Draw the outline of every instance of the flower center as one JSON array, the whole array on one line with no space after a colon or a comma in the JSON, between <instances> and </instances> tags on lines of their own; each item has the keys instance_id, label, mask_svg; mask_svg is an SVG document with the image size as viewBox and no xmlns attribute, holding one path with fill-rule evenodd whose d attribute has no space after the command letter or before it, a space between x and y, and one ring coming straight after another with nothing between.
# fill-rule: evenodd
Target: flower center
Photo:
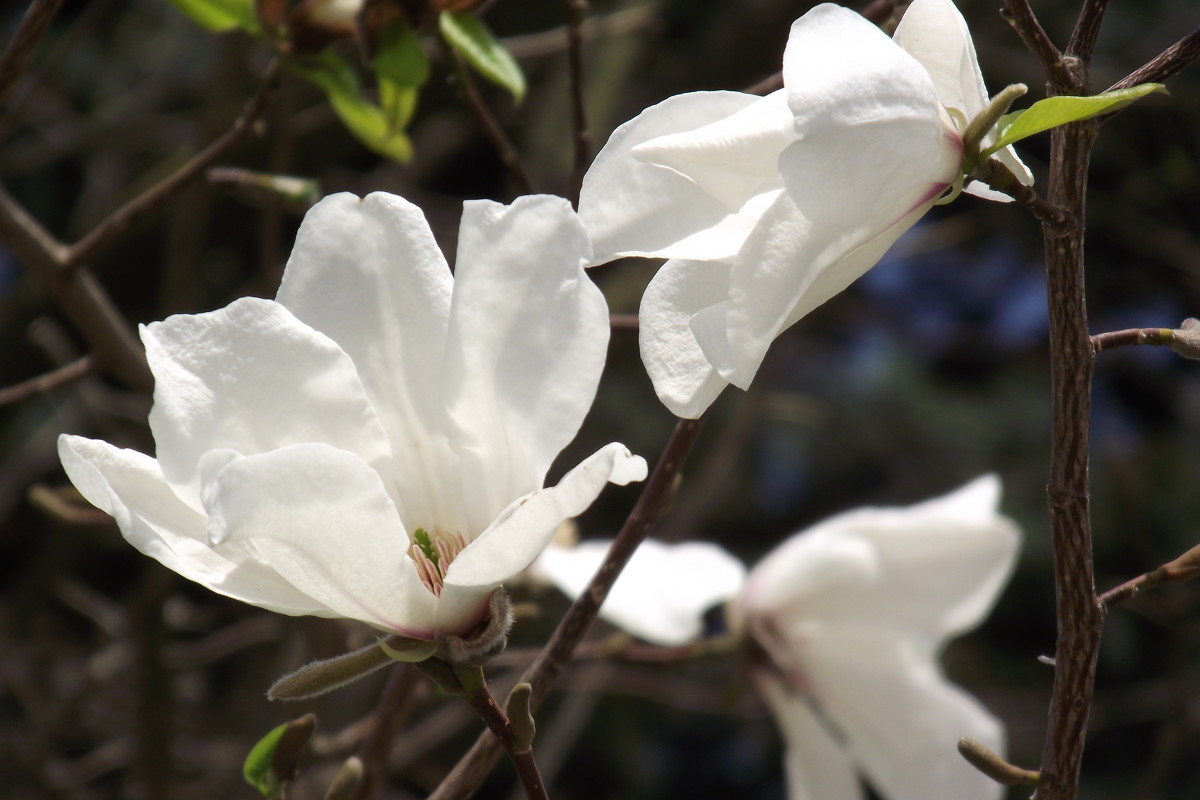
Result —
<instances>
[{"instance_id":1,"label":"flower center","mask_svg":"<svg viewBox=\"0 0 1200 800\"><path fill-rule=\"evenodd\" d=\"M449 534L435 528L432 536L425 528L417 528L413 535L409 553L425 586L436 596L440 596L443 587L445 575L451 562L467 545L465 537L459 533Z\"/></svg>"}]
</instances>

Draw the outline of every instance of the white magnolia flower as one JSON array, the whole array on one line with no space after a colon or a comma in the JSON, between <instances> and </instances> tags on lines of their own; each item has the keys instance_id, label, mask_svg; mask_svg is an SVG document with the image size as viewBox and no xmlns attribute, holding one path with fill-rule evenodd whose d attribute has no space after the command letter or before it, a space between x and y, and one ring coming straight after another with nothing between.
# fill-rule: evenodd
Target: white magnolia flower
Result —
<instances>
[{"instance_id":1,"label":"white magnolia flower","mask_svg":"<svg viewBox=\"0 0 1200 800\"><path fill-rule=\"evenodd\" d=\"M669 258L648 287L640 311L642 357L660 398L677 416L699 417L728 383L747 389L773 338L862 275L962 174L964 125L988 100L966 24L951 0L914 0L892 40L854 11L828 4L816 7L793 24L783 62L784 89L764 97L725 91L678 95L650 108L614 132L585 178L579 212L594 240L596 264L625 254ZM1009 148L1000 156L1024 183L1033 179ZM971 185L967 190L1003 199L985 187Z\"/></svg>"},{"instance_id":2,"label":"white magnolia flower","mask_svg":"<svg viewBox=\"0 0 1200 800\"><path fill-rule=\"evenodd\" d=\"M664 646L682 645L699 637L703 632L703 617L706 611L735 597L745 583L745 566L735 557L716 545L700 542L669 544L647 539L637 549L617 579L600 610L600 616L628 633L651 643ZM550 546L531 567L533 579L551 583L572 599L581 595L602 563L611 545L611 540L590 540L571 546Z\"/></svg>"},{"instance_id":3,"label":"white magnolia flower","mask_svg":"<svg viewBox=\"0 0 1200 800\"><path fill-rule=\"evenodd\" d=\"M754 670L754 680L776 716L784 735L790 800L863 800L859 771L886 800L982 800L1001 797L1001 787L972 767L956 753L956 740L967 735L1002 753L1004 736L1000 722L972 697L946 680L936 662L945 641L980 624L1010 575L1020 535L1015 524L997 513L1000 485L996 476L985 476L946 496L905 508L866 508L835 516L789 539L752 570L742 594L730 607L734 625L766 653L766 664Z\"/></svg>"},{"instance_id":4,"label":"white magnolia flower","mask_svg":"<svg viewBox=\"0 0 1200 800\"><path fill-rule=\"evenodd\" d=\"M620 444L608 445L566 474L555 488L542 488L546 472L559 451L574 437L593 399L606 354L609 325L606 302L582 269L592 256L587 236L565 200L527 196L508 206L483 201L466 203L459 239L457 270L453 277L419 209L399 197L376 193L362 200L345 194L323 199L304 219L276 301L244 298L212 313L174 316L140 331L157 384L150 420L158 458L72 435L60 438L59 453L70 479L90 502L113 515L129 543L182 575L227 596L282 613L351 618L422 640L465 633L481 622L493 590L537 558L563 520L583 512L607 483L644 479L646 464Z\"/></svg>"}]
</instances>

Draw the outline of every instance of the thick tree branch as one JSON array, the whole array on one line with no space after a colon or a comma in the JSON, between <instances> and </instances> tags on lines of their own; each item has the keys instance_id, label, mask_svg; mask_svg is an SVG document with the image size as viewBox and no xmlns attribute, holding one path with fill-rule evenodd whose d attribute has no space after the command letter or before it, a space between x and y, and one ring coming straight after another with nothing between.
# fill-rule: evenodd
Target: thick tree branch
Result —
<instances>
[{"instance_id":1,"label":"thick tree branch","mask_svg":"<svg viewBox=\"0 0 1200 800\"><path fill-rule=\"evenodd\" d=\"M1058 93L1072 85L1072 77L1062 54L1049 38L1034 14L1027 0L1005 0L1005 8L1002 14L1012 27L1030 52L1036 58Z\"/></svg>"},{"instance_id":2,"label":"thick tree branch","mask_svg":"<svg viewBox=\"0 0 1200 800\"><path fill-rule=\"evenodd\" d=\"M1066 50L1067 55L1086 61L1090 61L1099 33L1102 20L1108 5L1108 0L1085 0Z\"/></svg>"},{"instance_id":3,"label":"thick tree branch","mask_svg":"<svg viewBox=\"0 0 1200 800\"><path fill-rule=\"evenodd\" d=\"M1126 88L1149 82L1161 82L1175 75L1200 58L1200 28L1193 31L1169 47L1157 56L1121 80L1111 86L1108 91Z\"/></svg>"},{"instance_id":4,"label":"thick tree branch","mask_svg":"<svg viewBox=\"0 0 1200 800\"><path fill-rule=\"evenodd\" d=\"M146 363L143 350L128 324L91 273L83 268L65 269L67 248L53 237L0 186L0 241L11 250L27 269L38 278L87 341L100 367L110 370L133 389L149 394L153 388L153 378Z\"/></svg>"}]
</instances>

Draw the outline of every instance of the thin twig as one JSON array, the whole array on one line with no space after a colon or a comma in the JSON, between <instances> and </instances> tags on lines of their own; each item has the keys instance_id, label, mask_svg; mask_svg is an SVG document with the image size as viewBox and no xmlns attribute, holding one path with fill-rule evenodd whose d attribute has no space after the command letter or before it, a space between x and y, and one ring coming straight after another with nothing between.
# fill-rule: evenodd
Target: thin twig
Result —
<instances>
[{"instance_id":1,"label":"thin twig","mask_svg":"<svg viewBox=\"0 0 1200 800\"><path fill-rule=\"evenodd\" d=\"M45 394L81 379L93 371L94 362L91 356L85 356L50 372L0 390L0 407L15 403L37 394Z\"/></svg>"},{"instance_id":2,"label":"thin twig","mask_svg":"<svg viewBox=\"0 0 1200 800\"><path fill-rule=\"evenodd\" d=\"M532 185L522 164L517 150L485 103L472 76L463 59L456 51L449 51L455 65L455 73L458 79L468 106L482 127L485 135L492 144L503 165L508 169L517 185L518 193L523 195L532 193Z\"/></svg>"},{"instance_id":3,"label":"thin twig","mask_svg":"<svg viewBox=\"0 0 1200 800\"><path fill-rule=\"evenodd\" d=\"M372 720L370 731L363 742L360 754L363 765L363 775L353 795L354 800L370 800L378 796L388 774L388 757L393 740L409 716L418 687L424 685L419 672L409 664L395 664Z\"/></svg>"},{"instance_id":4,"label":"thin twig","mask_svg":"<svg viewBox=\"0 0 1200 800\"><path fill-rule=\"evenodd\" d=\"M1124 346L1150 345L1155 346L1169 346L1175 340L1175 330L1166 328L1135 328L1096 334L1091 337L1094 350L1098 353L1102 351Z\"/></svg>"},{"instance_id":5,"label":"thin twig","mask_svg":"<svg viewBox=\"0 0 1200 800\"><path fill-rule=\"evenodd\" d=\"M568 185L568 197L573 207L577 207L583 178L589 164L591 152L591 139L587 123L583 69L583 39L581 30L588 13L588 0L564 0L567 23L567 48L569 71L569 86L574 147L573 165Z\"/></svg>"},{"instance_id":6,"label":"thin twig","mask_svg":"<svg viewBox=\"0 0 1200 800\"><path fill-rule=\"evenodd\" d=\"M1108 5L1108 0L1085 0L1066 50L1066 54L1089 62L1094 51L1102 20Z\"/></svg>"},{"instance_id":7,"label":"thin twig","mask_svg":"<svg viewBox=\"0 0 1200 800\"><path fill-rule=\"evenodd\" d=\"M1121 80L1111 86L1108 91L1126 88L1149 82L1161 82L1175 75L1200 58L1200 28L1188 34Z\"/></svg>"},{"instance_id":8,"label":"thin twig","mask_svg":"<svg viewBox=\"0 0 1200 800\"><path fill-rule=\"evenodd\" d=\"M136 391L148 394L153 390L153 379L145 360L144 352L128 323L90 272L82 267L69 271L63 268L67 248L53 237L18 203L0 185L0 241L13 252L27 270L35 274L87 341L100 368L109 370Z\"/></svg>"},{"instance_id":9,"label":"thin twig","mask_svg":"<svg viewBox=\"0 0 1200 800\"><path fill-rule=\"evenodd\" d=\"M699 432L700 420L679 420L658 463L646 483L638 501L615 540L604 562L587 588L572 605L553 633L539 657L520 680L531 684L533 691L531 707L535 710L559 673L569 660L575 647L595 619L600 607L624 566L648 533L652 525L666 509L676 477ZM428 800L448 800L467 797L477 789L500 756L501 750L491 735L481 735Z\"/></svg>"},{"instance_id":10,"label":"thin twig","mask_svg":"<svg viewBox=\"0 0 1200 800\"><path fill-rule=\"evenodd\" d=\"M2 105L13 87L26 69L33 53L62 4L62 0L34 0L26 11L13 38L0 58L0 105Z\"/></svg>"},{"instance_id":11,"label":"thin twig","mask_svg":"<svg viewBox=\"0 0 1200 800\"><path fill-rule=\"evenodd\" d=\"M1105 613L1112 607L1131 598L1140 592L1169 583L1183 583L1194 579L1200 572L1200 545L1197 545L1172 561L1104 592L1098 599L1098 603Z\"/></svg>"},{"instance_id":12,"label":"thin twig","mask_svg":"<svg viewBox=\"0 0 1200 800\"><path fill-rule=\"evenodd\" d=\"M1005 10L1002 14L1040 64L1053 85L1060 90L1071 83L1069 72L1064 63L1062 54L1049 38L1034 14L1027 0L1005 0Z\"/></svg>"},{"instance_id":13,"label":"thin twig","mask_svg":"<svg viewBox=\"0 0 1200 800\"><path fill-rule=\"evenodd\" d=\"M247 104L239 117L225 133L190 159L184 165L158 184L117 210L94 228L68 251L65 262L68 267L83 263L109 244L148 211L160 206L165 200L204 172L207 168L251 131L265 108L268 94L279 71L279 61L273 61L265 73L259 88Z\"/></svg>"},{"instance_id":14,"label":"thin twig","mask_svg":"<svg viewBox=\"0 0 1200 800\"><path fill-rule=\"evenodd\" d=\"M1063 209L1048 202L1030 186L1020 183L1006 166L995 157L990 157L979 169L976 177L991 187L1006 194L1031 211L1040 222L1058 226L1064 225L1069 218Z\"/></svg>"}]
</instances>

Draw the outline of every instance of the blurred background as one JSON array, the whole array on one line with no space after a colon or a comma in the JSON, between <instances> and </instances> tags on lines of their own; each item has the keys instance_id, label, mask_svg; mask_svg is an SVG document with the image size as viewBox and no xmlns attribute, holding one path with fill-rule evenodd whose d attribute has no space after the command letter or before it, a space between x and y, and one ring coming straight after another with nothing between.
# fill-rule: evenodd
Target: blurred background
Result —
<instances>
[{"instance_id":1,"label":"blurred background","mask_svg":"<svg viewBox=\"0 0 1200 800\"><path fill-rule=\"evenodd\" d=\"M1048 463L1049 394L1040 228L1026 210L966 197L930 213L866 277L778 339L750 393L729 389L714 406L661 537L717 541L751 564L788 534L854 505L911 504L995 471L1006 486L1003 507L1027 532L1018 571L988 623L946 650L946 671L1008 723L1014 763L1038 763L1052 673L1036 657L1054 652L1053 592L1044 491ZM256 798L239 774L247 750L271 727L311 710L320 720L311 760L290 796L320 797L338 763L358 749L389 676L382 674L315 702L283 706L266 702L263 691L279 675L364 640L365 632L332 621L280 617L206 592L131 549L108 518L73 505L54 449L57 434L70 431L153 453L145 420L150 401L116 377L90 372L77 381L0 406L0 792L10 798ZM0 112L0 179L5 191L57 239L73 243L228 130L260 83L272 51L245 33L211 34L164 0L66 0ZM539 718L539 755L555 798L783 798L781 746L772 721L727 658L662 665L588 662L567 671ZM1089 313L1093 332L1132 327L1172 327L1200 310L1200 67L1105 124L1092 162L1088 233ZM1096 369L1092 469L1097 585L1103 590L1155 567L1200 542L1200 366L1144 346L1102 353ZM512 200L517 187L461 95L453 70L437 52L410 129L415 157L401 165L375 155L341 125L321 92L286 69L270 91L258 129L222 153L214 165L310 178L320 193L391 191L421 205L451 262L463 199ZM1182 585L1149 592L1109 614L1082 780L1087 798L1194 798L1200 790L1200 586ZM236 192L202 176L151 209L85 263L130 325L217 308L244 294L272 297L306 203ZM619 123L671 94L701 89L746 89L778 72L789 24L812 4L777 0L594 0L585 52L589 125L597 147ZM516 147L536 192L566 193L572 154L562 2L497 0L483 16L519 59L530 85L522 105L491 84L479 91ZM75 362L89 347L47 283L0 243L0 388ZM560 459L560 471L607 441L621 440L653 462L673 425L639 364L635 332L616 329L598 400L580 437ZM424 797L476 735L478 723L421 682L415 688L390 753L393 776L380 797ZM1190 0L1112 0L1092 69L1100 91L1200 24L1200 7ZM1025 81L1031 102L1043 96L1036 66L990 1L961 0L991 90ZM592 271L616 314L633 314L654 264L630 260ZM507 663L521 667L567 606L553 591L521 590L542 612L518 623ZM579 521L584 536L612 536L636 498L636 488L611 489ZM1052 39L1066 41L1078 3L1044 0L1033 4ZM1018 148L1040 183L1046 176L1047 135ZM499 765L480 797L516 797L510 767ZM26 4L0 12L0 34L11 39Z\"/></svg>"}]
</instances>

